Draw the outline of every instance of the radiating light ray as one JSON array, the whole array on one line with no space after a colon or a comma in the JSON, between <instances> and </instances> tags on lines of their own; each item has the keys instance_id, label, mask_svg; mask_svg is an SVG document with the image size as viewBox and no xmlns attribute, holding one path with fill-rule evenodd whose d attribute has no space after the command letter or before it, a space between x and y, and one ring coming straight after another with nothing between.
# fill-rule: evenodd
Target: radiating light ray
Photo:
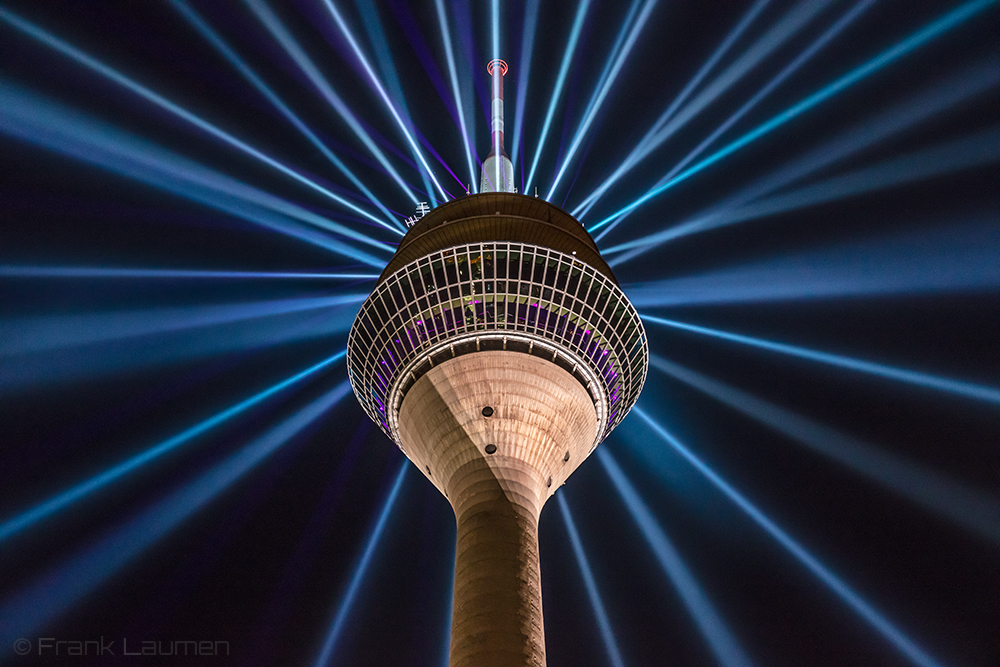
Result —
<instances>
[{"instance_id":1,"label":"radiating light ray","mask_svg":"<svg viewBox=\"0 0 1000 667\"><path fill-rule=\"evenodd\" d=\"M458 75L461 88L469 93L470 112L466 119L475 146L477 118L490 119L489 90L483 77L473 73L473 69L479 71L477 63L481 62L481 52L477 43L477 31L473 24L471 4L460 0L450 0L450 8L455 20L455 27L463 57L457 59ZM473 157L478 160L478 153L473 149ZM481 111L476 111L477 101Z\"/></svg>"},{"instance_id":2,"label":"radiating light ray","mask_svg":"<svg viewBox=\"0 0 1000 667\"><path fill-rule=\"evenodd\" d=\"M528 94L528 84L540 4L540 0L527 0L524 6L524 15L517 83L514 121L513 127L511 160L516 169L519 164L518 160L522 139L522 129L524 125L524 112L525 104ZM523 164L520 164L522 193L527 194L523 177Z\"/></svg>"},{"instance_id":3,"label":"radiating light ray","mask_svg":"<svg viewBox=\"0 0 1000 667\"><path fill-rule=\"evenodd\" d=\"M843 132L775 171L754 181L734 194L720 201L711 208L667 229L603 250L604 255L635 248L636 253L612 259L609 263L614 266L662 243L691 234L716 228L742 220L745 213L754 211L754 206L748 203L774 192L796 181L901 133L928 119L1000 84L1000 59L990 58L943 80L879 114L873 118Z\"/></svg>"},{"instance_id":4,"label":"radiating light ray","mask_svg":"<svg viewBox=\"0 0 1000 667\"><path fill-rule=\"evenodd\" d=\"M378 5L372 0L354 0L355 8L360 17L369 42L373 49L378 68L386 87L392 96L397 99L404 116L409 117L409 112L402 87L392 54L392 50L382 24ZM412 122L408 122L409 128L413 128Z\"/></svg>"},{"instance_id":5,"label":"radiating light ray","mask_svg":"<svg viewBox=\"0 0 1000 667\"><path fill-rule=\"evenodd\" d=\"M641 314L642 319L655 323L779 353L902 382L916 386L945 392L973 399L1000 405L1000 388L993 387L945 378L929 374L806 348L684 323L672 320Z\"/></svg>"},{"instance_id":6,"label":"radiating light ray","mask_svg":"<svg viewBox=\"0 0 1000 667\"><path fill-rule=\"evenodd\" d=\"M373 0L355 0L355 5L375 54L382 79L391 99L398 104L398 110L409 132L464 189L466 184L457 176L444 159L433 147L428 139L414 125L392 56L392 52L379 16L379 10ZM447 94L441 77L436 75L436 68L426 67L426 61L422 60L425 64L425 71L447 106ZM431 200L433 196L432 185L425 173L420 173L425 190L431 193ZM445 190L446 200L455 196ZM411 31L407 31L408 36L415 34Z\"/></svg>"},{"instance_id":7,"label":"radiating light ray","mask_svg":"<svg viewBox=\"0 0 1000 667\"><path fill-rule=\"evenodd\" d=\"M873 4L877 0L863 0L854 6L764 86L707 137L671 168L669 172L653 187L659 187L667 182L698 156L720 136L737 122L824 46ZM598 242L620 224L628 216L626 214L618 217L603 229L594 240Z\"/></svg>"},{"instance_id":8,"label":"radiating light ray","mask_svg":"<svg viewBox=\"0 0 1000 667\"><path fill-rule=\"evenodd\" d=\"M353 204L319 184L205 120L101 62L4 8L0 7L0 18L27 35L63 54L87 68L124 87L150 102L243 152L341 204L356 209Z\"/></svg>"},{"instance_id":9,"label":"radiating light ray","mask_svg":"<svg viewBox=\"0 0 1000 667\"><path fill-rule=\"evenodd\" d=\"M412 152L442 197L442 201L447 201L448 197L424 157L407 125L403 120L378 76L374 71L346 23L331 0L324 0L325 5L333 17L338 27L348 42L383 102L386 106L410 147ZM429 191L433 208L436 205L433 191Z\"/></svg>"},{"instance_id":10,"label":"radiating light ray","mask_svg":"<svg viewBox=\"0 0 1000 667\"><path fill-rule=\"evenodd\" d=\"M48 499L30 509L0 523L0 542L48 517L170 452L293 385L342 359L346 354L346 350L342 350L334 355L224 410L108 469Z\"/></svg>"},{"instance_id":11,"label":"radiating light ray","mask_svg":"<svg viewBox=\"0 0 1000 667\"><path fill-rule=\"evenodd\" d=\"M1000 127L925 150L909 154L845 174L783 194L764 199L701 221L697 228L682 226L675 227L673 233L643 244L631 242L617 246L615 251L623 250L625 245L633 249L608 261L611 266L616 266L647 252L660 243L678 238L696 231L700 232L839 200L997 162L1000 158ZM959 271L953 284L960 288L965 272Z\"/></svg>"},{"instance_id":12,"label":"radiating light ray","mask_svg":"<svg viewBox=\"0 0 1000 667\"><path fill-rule=\"evenodd\" d=\"M590 4L590 0L582 0L578 5L567 44L547 110L542 129L525 186L527 188L531 186L534 176L561 94L576 47Z\"/></svg>"},{"instance_id":13,"label":"radiating light ray","mask_svg":"<svg viewBox=\"0 0 1000 667\"><path fill-rule=\"evenodd\" d=\"M638 6L638 0L634 0L633 4L624 22L616 43L612 49L608 64L599 81L588 103L582 119L573 135L573 139L545 199L551 201L561 180L597 115L603 102L615 81L631 50L647 22L650 14L656 5L657 0L645 0L640 13L634 24L630 24L632 14Z\"/></svg>"},{"instance_id":14,"label":"radiating light ray","mask_svg":"<svg viewBox=\"0 0 1000 667\"><path fill-rule=\"evenodd\" d=\"M456 123L458 123L454 107L450 100L448 85L442 72L438 65L437 57L434 51L425 40L422 20L418 20L414 14L410 3L390 3L388 7L394 15L413 51L412 55L421 66L425 74L441 100ZM387 4L371 0L354 0L360 9L360 3L367 4L385 10ZM412 129L416 127L411 119L407 119ZM386 41L386 49L388 53L393 52ZM403 110L408 108L404 105Z\"/></svg>"},{"instance_id":15,"label":"radiating light ray","mask_svg":"<svg viewBox=\"0 0 1000 667\"><path fill-rule=\"evenodd\" d=\"M372 48L381 78L391 98L397 102L402 116L406 122L408 129L416 134L405 95L392 54L392 50L382 24L378 5L372 0L354 0L355 9L360 16L368 41Z\"/></svg>"},{"instance_id":16,"label":"radiating light ray","mask_svg":"<svg viewBox=\"0 0 1000 667\"><path fill-rule=\"evenodd\" d=\"M389 99L398 106L397 110L406 126L406 130L460 183L461 182L440 155L430 144L426 137L419 132L414 125L392 56L392 52L385 34L379 15L379 9L372 0L355 0L354 4L374 52L382 82L388 93ZM425 190L430 193L430 202L434 203L433 187L427 173L418 170ZM428 75L437 88L440 95L442 89L434 79L432 72L428 71ZM451 194L445 191L446 196L453 198Z\"/></svg>"},{"instance_id":17,"label":"radiating light ray","mask_svg":"<svg viewBox=\"0 0 1000 667\"><path fill-rule=\"evenodd\" d=\"M650 366L712 397L735 410L764 424L918 505L995 543L1000 543L1000 499L944 476L929 468L848 435L654 354L650 356Z\"/></svg>"},{"instance_id":18,"label":"radiating light ray","mask_svg":"<svg viewBox=\"0 0 1000 667\"><path fill-rule=\"evenodd\" d=\"M75 347L139 337L174 333L205 327L310 310L324 309L339 305L359 303L367 298L367 293L295 298L244 303L152 308L124 311L98 312L81 314L32 316L0 319L0 358L45 352L68 347Z\"/></svg>"},{"instance_id":19,"label":"radiating light ray","mask_svg":"<svg viewBox=\"0 0 1000 667\"><path fill-rule=\"evenodd\" d=\"M7 134L198 202L278 232L303 240L381 269L385 262L340 241L297 224L292 219L344 236L391 253L395 248L280 198L210 169L138 137L122 131L0 80L0 97L5 113L0 115L0 131ZM276 217L267 210L281 214Z\"/></svg>"},{"instance_id":20,"label":"radiating light ray","mask_svg":"<svg viewBox=\"0 0 1000 667\"><path fill-rule=\"evenodd\" d=\"M745 497L724 480L637 405L634 410L659 436L701 473L717 488L827 586L850 607L913 663L922 667L944 667L933 658L816 558L770 519Z\"/></svg>"},{"instance_id":21,"label":"radiating light ray","mask_svg":"<svg viewBox=\"0 0 1000 667\"><path fill-rule=\"evenodd\" d=\"M479 61L479 51L476 45L476 32L473 28L471 13L471 5L466 2L451 0L450 7L461 52L456 61L457 70L460 86L463 91L468 91L470 112L466 119L467 124L470 129L470 135L476 137L476 119L480 116L475 110L477 100L481 105L484 118L489 116L488 101L480 93L482 82L479 76L473 76L472 70L475 63ZM477 158L477 152L473 149L473 156Z\"/></svg>"},{"instance_id":22,"label":"radiating light ray","mask_svg":"<svg viewBox=\"0 0 1000 667\"><path fill-rule=\"evenodd\" d=\"M344 121L411 201L415 204L419 201L411 188L402 178L347 105L342 100L309 57L305 53L271 9L263 0L244 0L266 28L330 105L334 108Z\"/></svg>"},{"instance_id":23,"label":"radiating light ray","mask_svg":"<svg viewBox=\"0 0 1000 667\"><path fill-rule=\"evenodd\" d=\"M614 43L611 48L591 97L583 114L586 116L599 92L606 82L608 82L609 74L616 63L622 45L628 37L636 15L639 10L642 0L632 0L622 22ZM568 188L561 205L562 209L566 207L566 201L571 193L582 168L582 165L577 167L573 180ZM563 155L557 155L557 164L561 164L559 171L564 171L569 165L562 165ZM564 138L569 133L568 124L564 121L563 134ZM567 150L566 158L571 157L571 152ZM552 200L551 193L546 199Z\"/></svg>"},{"instance_id":24,"label":"radiating light ray","mask_svg":"<svg viewBox=\"0 0 1000 667\"><path fill-rule=\"evenodd\" d=\"M845 244L691 276L622 286L637 309L697 305L770 302L915 294L942 294L1000 289L1000 229L995 222L973 223L957 220L945 227L938 226L857 243ZM1000 151L999 134L995 144L978 144Z\"/></svg>"},{"instance_id":25,"label":"radiating light ray","mask_svg":"<svg viewBox=\"0 0 1000 667\"><path fill-rule=\"evenodd\" d=\"M407 470L410 465L409 460L404 460L397 474L393 485L374 526L351 580L347 590L342 598L315 663L315 667L324 667L329 664L334 650L354 601L365 575L397 497Z\"/></svg>"},{"instance_id":26,"label":"radiating light ray","mask_svg":"<svg viewBox=\"0 0 1000 667\"><path fill-rule=\"evenodd\" d=\"M748 667L752 664L745 651L707 596L654 516L622 471L605 446L597 449L597 456L633 518L639 526L643 535L684 604L716 659L726 667Z\"/></svg>"},{"instance_id":27,"label":"radiating light ray","mask_svg":"<svg viewBox=\"0 0 1000 667\"><path fill-rule=\"evenodd\" d=\"M192 279L225 280L260 279L267 280L276 279L307 280L349 280L364 281L377 279L379 274L334 273L229 271L178 269L160 269L117 267L51 266L25 265L0 265L0 277L41 279L50 278L136 279Z\"/></svg>"},{"instance_id":28,"label":"radiating light ray","mask_svg":"<svg viewBox=\"0 0 1000 667\"><path fill-rule=\"evenodd\" d=\"M398 220L371 191L357 177L281 99L261 78L221 37L208 23L182 0L170 0L173 5L212 46L249 82L315 147L374 205L385 215L390 224L366 211L345 200L338 200L353 211L398 234L401 226Z\"/></svg>"},{"instance_id":29,"label":"radiating light ray","mask_svg":"<svg viewBox=\"0 0 1000 667\"><path fill-rule=\"evenodd\" d=\"M697 146L676 164L657 185L669 180L701 153L723 133L744 116L786 79L810 59L873 4L877 0L861 0L831 26L765 85L761 88L745 103Z\"/></svg>"},{"instance_id":30,"label":"radiating light ray","mask_svg":"<svg viewBox=\"0 0 1000 667\"><path fill-rule=\"evenodd\" d=\"M830 4L832 0L801 2L790 10L781 20L759 38L742 54L689 102L678 110L656 133L650 140L649 144L641 149L640 156L644 156L671 136L699 112L717 99L757 66L769 55L799 32Z\"/></svg>"},{"instance_id":31,"label":"radiating light ray","mask_svg":"<svg viewBox=\"0 0 1000 667\"><path fill-rule=\"evenodd\" d=\"M354 0L379 60L379 65L391 98L398 103L400 113L408 129L419 144L451 175L464 191L467 183L457 176L445 160L413 123L391 54L391 50L380 21L378 8L372 0ZM430 49L421 37L416 20L406 5L394 4L392 9L403 26L407 37L416 53L416 57L456 124L465 123L465 117L459 118L459 109L449 97L448 85L438 68ZM424 173L420 171L425 190L432 193L433 186ZM444 190L448 198L454 198L450 191Z\"/></svg>"},{"instance_id":32,"label":"radiating light ray","mask_svg":"<svg viewBox=\"0 0 1000 667\"><path fill-rule=\"evenodd\" d=\"M350 382L344 381L185 486L144 509L118 528L109 531L87 547L7 597L0 604L0 616L6 620L0 629L3 644L10 645L17 637L34 636L81 601L117 572L175 529L261 463L286 443L325 415L327 411L351 391Z\"/></svg>"},{"instance_id":33,"label":"radiating light ray","mask_svg":"<svg viewBox=\"0 0 1000 667\"><path fill-rule=\"evenodd\" d=\"M609 660L614 667L624 667L624 662L617 645L609 619L599 592L568 504L563 493L556 494L561 513L568 532L577 562L581 572L590 603L595 614L604 645Z\"/></svg>"},{"instance_id":34,"label":"radiating light ray","mask_svg":"<svg viewBox=\"0 0 1000 667\"><path fill-rule=\"evenodd\" d=\"M679 107L695 89L770 1L771 0L757 0L696 73L675 98L660 117L650 128L617 169L593 192L584 199L572 212L573 217L581 218L586 215L597 201L631 166L642 149L659 131Z\"/></svg>"},{"instance_id":35,"label":"radiating light ray","mask_svg":"<svg viewBox=\"0 0 1000 667\"><path fill-rule=\"evenodd\" d=\"M450 30L444 0L435 0L435 4L442 41L445 51L450 81L464 149L465 149L467 165L469 172L469 186L473 193L477 192L477 181L473 158L473 149L466 121L466 107L459 84Z\"/></svg>"},{"instance_id":36,"label":"radiating light ray","mask_svg":"<svg viewBox=\"0 0 1000 667\"><path fill-rule=\"evenodd\" d=\"M339 345L353 322L357 310L353 304L328 309L302 311L271 318L261 318L225 324L199 331L197 335L177 335L164 337L151 346L146 338L127 338L81 348L65 348L24 356L4 358L0 368L0 397L42 393L54 388L111 378L133 377L137 374L153 370L174 368L179 364L189 364L226 355L233 359L244 358L281 346L322 339L330 340L332 345Z\"/></svg>"},{"instance_id":37,"label":"radiating light ray","mask_svg":"<svg viewBox=\"0 0 1000 667\"><path fill-rule=\"evenodd\" d=\"M913 34L809 96L692 166L683 171L659 187L654 188L621 209L592 226L589 231L601 228L623 213L633 210L672 187L735 152L844 90L972 17L992 4L994 0L972 0L927 25Z\"/></svg>"}]
</instances>

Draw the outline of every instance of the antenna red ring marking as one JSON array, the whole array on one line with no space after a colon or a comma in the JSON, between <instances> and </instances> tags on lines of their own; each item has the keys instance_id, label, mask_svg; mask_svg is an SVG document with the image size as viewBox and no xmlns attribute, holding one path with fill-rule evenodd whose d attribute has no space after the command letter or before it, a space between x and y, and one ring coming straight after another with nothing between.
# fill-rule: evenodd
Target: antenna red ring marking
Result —
<instances>
[{"instance_id":1,"label":"antenna red ring marking","mask_svg":"<svg viewBox=\"0 0 1000 667\"><path fill-rule=\"evenodd\" d=\"M494 59L487 64L487 70L488 74L493 75L493 71L495 66L499 65L501 69L501 75L506 75L508 70L508 66L506 62L501 59Z\"/></svg>"}]
</instances>

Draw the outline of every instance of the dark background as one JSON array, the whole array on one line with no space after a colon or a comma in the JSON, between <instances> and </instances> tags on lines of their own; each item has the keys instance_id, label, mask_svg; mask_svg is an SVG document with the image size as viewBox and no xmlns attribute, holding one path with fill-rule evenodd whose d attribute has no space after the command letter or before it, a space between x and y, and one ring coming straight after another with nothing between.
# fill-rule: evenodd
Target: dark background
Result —
<instances>
[{"instance_id":1,"label":"dark background","mask_svg":"<svg viewBox=\"0 0 1000 667\"><path fill-rule=\"evenodd\" d=\"M310 664L317 654L403 458L349 396L319 421L72 607L60 610L57 590L44 637L228 640L233 664ZM996 543L967 532L652 369L640 404L943 665L1000 665L1000 578ZM291 342L249 346L224 343L232 333L223 325L62 349L43 355L0 358L38 381L0 389L0 515L4 520L345 347L346 328L309 334L310 318L302 317L305 333ZM2 134L0 264L372 273L371 267ZM903 665L906 659L632 415L603 446L618 460L754 663L762 665ZM1000 409L990 404L647 324L650 348L658 354L996 496L1000 485ZM370 209L345 179L189 26L167 2L4 2L4 6L245 141ZM644 309L651 314L1000 387L1000 301L996 284L977 291ZM615 268L626 286L974 219L996 228L1000 201L996 166L989 164L679 239ZM339 639L331 665L441 665L445 662L455 521L444 498L410 470ZM998 15L994 6L648 203L600 243L606 248L684 220L843 130L997 53ZM626 665L712 665L715 659L596 459L589 460L564 487ZM11 594L185 483L346 377L342 362L0 545L0 596ZM745 3L659 1L553 202L571 210L614 169L746 12ZM399 238L225 145L3 23L0 30L3 78L390 243ZM31 317L232 303L369 291L368 282L0 279L0 326ZM413 206L242 3L210 2L193 6L401 219ZM461 178L467 174L433 2L377 4L414 125ZM947 12L958 2L879 2L719 140L721 147ZM548 665L609 665L560 513L552 507L543 512L540 529ZM404 141L321 3L296 0L273 8L414 187L421 183ZM836 1L612 189L583 222L591 225L644 192L851 6ZM505 2L501 12L508 142L518 121L525 124L516 170L531 163L576 6L542 3L523 119L515 119L524 3ZM544 195L567 148L626 13L627 4L594 0L535 177ZM808 177L807 184L996 125L1000 109L996 85L984 93ZM491 59L488 2L462 10L474 26L473 63L460 41L454 4L447 2L460 67L472 67L477 91L473 134L480 157L488 151L486 62ZM775 0L722 62L723 67L793 6ZM369 54L357 8L345 1L342 9ZM456 196L462 188L435 162L436 177ZM157 355L177 342L193 342L189 355ZM31 665L4 645L0 663ZM336 312L349 323L355 304Z\"/></svg>"}]
</instances>

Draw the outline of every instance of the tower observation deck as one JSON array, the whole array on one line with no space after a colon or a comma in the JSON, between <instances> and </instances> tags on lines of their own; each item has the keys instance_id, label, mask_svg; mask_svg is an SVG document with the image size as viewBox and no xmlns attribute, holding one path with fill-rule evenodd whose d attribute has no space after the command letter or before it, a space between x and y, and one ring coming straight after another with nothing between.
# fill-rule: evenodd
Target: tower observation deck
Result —
<instances>
[{"instance_id":1,"label":"tower observation deck","mask_svg":"<svg viewBox=\"0 0 1000 667\"><path fill-rule=\"evenodd\" d=\"M450 502L458 520L450 667L505 667L544 666L545 655L537 533L538 518L544 503L625 416L638 397L648 366L648 347L642 323L589 234L575 218L544 200L511 192L495 191L456 199L435 208L409 229L358 315L349 335L347 358L351 384L365 411Z\"/></svg>"}]
</instances>

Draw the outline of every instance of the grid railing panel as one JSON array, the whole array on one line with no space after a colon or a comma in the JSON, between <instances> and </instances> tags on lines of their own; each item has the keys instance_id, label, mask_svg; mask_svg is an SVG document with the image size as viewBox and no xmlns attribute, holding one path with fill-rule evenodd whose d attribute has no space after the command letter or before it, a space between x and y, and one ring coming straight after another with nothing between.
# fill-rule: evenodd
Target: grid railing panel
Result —
<instances>
[{"instance_id":1,"label":"grid railing panel","mask_svg":"<svg viewBox=\"0 0 1000 667\"><path fill-rule=\"evenodd\" d=\"M608 407L603 439L623 419L638 397L648 367L648 346L640 317L619 287L610 279L573 256L543 247L520 243L494 242L462 245L439 250L403 266L380 283L361 308L348 338L348 371L355 393L368 415L392 438L388 399L394 387L405 380L402 371L419 366L413 362L450 342L477 333L489 334L518 333L543 339L586 363L599 382Z\"/></svg>"}]
</instances>

